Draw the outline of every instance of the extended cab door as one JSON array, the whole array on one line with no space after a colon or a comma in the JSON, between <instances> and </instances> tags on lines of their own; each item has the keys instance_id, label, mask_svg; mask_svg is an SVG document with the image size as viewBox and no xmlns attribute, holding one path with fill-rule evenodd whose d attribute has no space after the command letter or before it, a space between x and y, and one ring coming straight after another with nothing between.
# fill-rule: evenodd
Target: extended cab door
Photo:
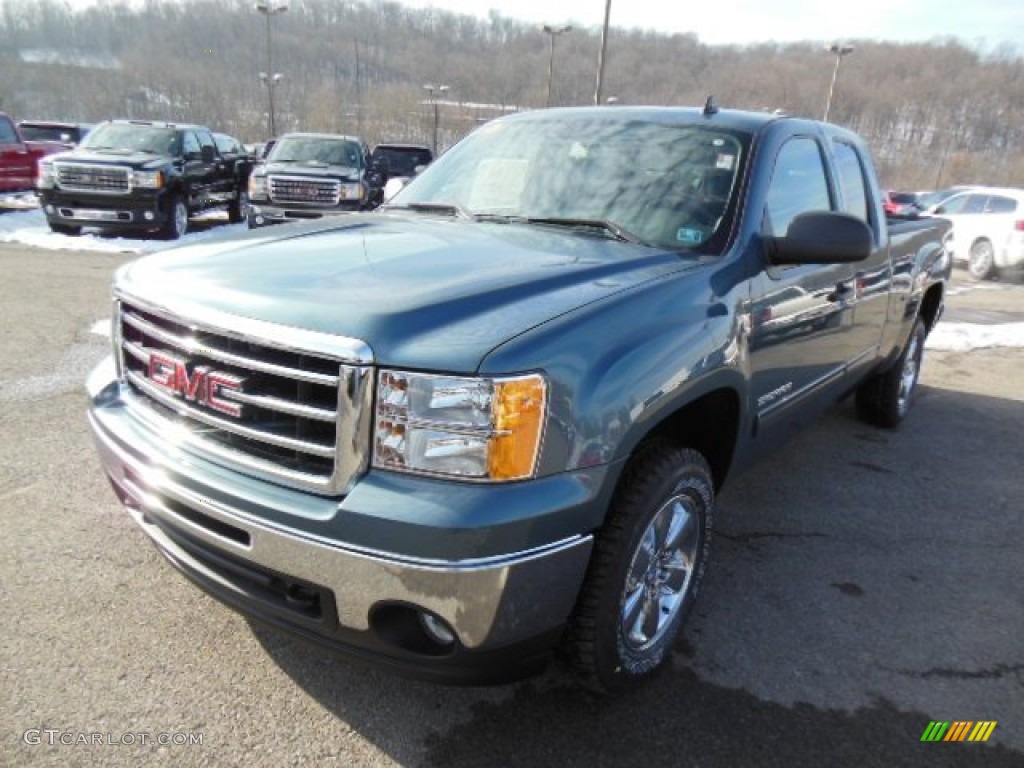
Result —
<instances>
[{"instance_id":1,"label":"extended cab door","mask_svg":"<svg viewBox=\"0 0 1024 768\"><path fill-rule=\"evenodd\" d=\"M854 267L850 264L834 264L783 266L769 264L765 255L761 274L752 283L750 344L751 352L751 406L757 415L759 432L774 432L776 427L792 423L796 412L811 414L810 402L823 404L839 392L846 365L853 353L851 345ZM764 237L784 236L790 224L800 213L836 210L826 168L825 155L818 136L796 136L785 141L777 153L766 198L761 227Z\"/></svg>"},{"instance_id":2,"label":"extended cab door","mask_svg":"<svg viewBox=\"0 0 1024 768\"><path fill-rule=\"evenodd\" d=\"M235 196L235 174L233 164L226 161L216 144L215 139L209 131L199 129L197 133L202 153L211 160L207 165L208 177L205 181L206 193L209 204L222 204L233 200Z\"/></svg>"},{"instance_id":3,"label":"extended cab door","mask_svg":"<svg viewBox=\"0 0 1024 768\"><path fill-rule=\"evenodd\" d=\"M870 191L878 187L868 182L875 176L862 149L840 138L831 141L833 165L839 193L841 210L864 221L873 234L873 249L868 258L853 265L853 295L849 298L854 302L853 327L851 334L852 354L849 363L851 370L874 363L879 353L883 334L887 322L893 277L887 226L881 208L881 202L874 200Z\"/></svg>"},{"instance_id":4,"label":"extended cab door","mask_svg":"<svg viewBox=\"0 0 1024 768\"><path fill-rule=\"evenodd\" d=\"M34 168L33 157L28 148L22 141L12 121L4 116L0 116L0 192L28 190L34 186Z\"/></svg>"},{"instance_id":5,"label":"extended cab door","mask_svg":"<svg viewBox=\"0 0 1024 768\"><path fill-rule=\"evenodd\" d=\"M188 198L188 205L191 210L207 208L212 205L216 195L217 170L216 165L217 157L215 148L211 158L208 148L205 152L196 131L186 130L183 137L184 173Z\"/></svg>"}]
</instances>

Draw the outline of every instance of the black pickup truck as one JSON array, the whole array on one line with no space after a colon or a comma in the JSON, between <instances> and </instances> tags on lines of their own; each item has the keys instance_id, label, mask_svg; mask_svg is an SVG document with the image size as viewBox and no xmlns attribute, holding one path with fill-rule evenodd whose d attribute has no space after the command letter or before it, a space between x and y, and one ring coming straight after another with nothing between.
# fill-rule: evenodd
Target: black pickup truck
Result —
<instances>
[{"instance_id":1,"label":"black pickup truck","mask_svg":"<svg viewBox=\"0 0 1024 768\"><path fill-rule=\"evenodd\" d=\"M474 131L378 211L149 256L123 268L114 279L114 356L90 376L90 425L106 472L126 509L171 563L211 594L249 615L360 658L443 681L500 681L536 672L560 645L586 682L610 692L635 686L664 664L701 586L711 551L716 494L726 481L830 404L852 392L862 418L886 428L902 423L914 398L925 339L940 318L951 261L944 242L949 224L935 219L887 223L869 155L859 137L834 125L782 116L719 110L706 108L600 108L546 110L504 117Z\"/></svg>"},{"instance_id":2,"label":"black pickup truck","mask_svg":"<svg viewBox=\"0 0 1024 768\"><path fill-rule=\"evenodd\" d=\"M317 219L327 215L368 209L379 204L386 179L381 165L373 163L367 143L355 137L331 134L307 133L291 133L278 138L262 165L258 166L250 177L249 196L251 204L248 216L249 229L291 221Z\"/></svg>"},{"instance_id":3,"label":"black pickup truck","mask_svg":"<svg viewBox=\"0 0 1024 768\"><path fill-rule=\"evenodd\" d=\"M124 231L153 232L174 240L186 233L190 215L226 208L230 222L242 222L247 209L246 191L251 162L246 158L222 156L210 131L202 126L140 121L110 121L97 125L75 149L41 161L37 191L49 225L54 232L75 235L85 226Z\"/></svg>"}]
</instances>

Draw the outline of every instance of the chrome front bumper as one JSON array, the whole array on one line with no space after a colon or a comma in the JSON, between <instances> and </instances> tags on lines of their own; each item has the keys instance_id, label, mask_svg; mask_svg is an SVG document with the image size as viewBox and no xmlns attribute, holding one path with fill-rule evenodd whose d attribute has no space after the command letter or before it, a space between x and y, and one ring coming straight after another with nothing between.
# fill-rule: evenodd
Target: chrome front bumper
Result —
<instances>
[{"instance_id":1,"label":"chrome front bumper","mask_svg":"<svg viewBox=\"0 0 1024 768\"><path fill-rule=\"evenodd\" d=\"M273 507L309 519L323 519L336 515L340 501L276 485L226 469L176 447L135 418L119 397L119 383L98 386L95 375L90 385L93 402L88 421L105 470L131 514L161 551L203 585L245 612L246 593L226 571L212 567L194 553L208 551L239 563L322 587L333 597L326 603L338 615L329 617L340 629L372 634L372 612L381 606L396 604L425 609L444 620L453 630L462 649L484 651L514 645L562 627L572 611L591 554L592 536L575 535L533 548L504 555L462 560L435 560L365 549L289 529L261 518L259 510ZM184 540L198 546L181 546Z\"/></svg>"}]
</instances>

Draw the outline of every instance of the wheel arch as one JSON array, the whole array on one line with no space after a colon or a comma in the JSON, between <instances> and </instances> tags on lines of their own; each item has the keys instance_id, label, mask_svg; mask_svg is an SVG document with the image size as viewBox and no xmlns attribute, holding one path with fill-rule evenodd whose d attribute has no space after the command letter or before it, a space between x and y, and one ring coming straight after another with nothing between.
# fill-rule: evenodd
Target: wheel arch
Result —
<instances>
[{"instance_id":1,"label":"wheel arch","mask_svg":"<svg viewBox=\"0 0 1024 768\"><path fill-rule=\"evenodd\" d=\"M741 417L741 399L737 390L730 386L722 386L705 393L676 408L652 425L632 449L630 456L634 457L644 445L654 440L667 440L680 447L692 448L702 454L710 465L716 491L721 488L732 464L738 439Z\"/></svg>"},{"instance_id":2,"label":"wheel arch","mask_svg":"<svg viewBox=\"0 0 1024 768\"><path fill-rule=\"evenodd\" d=\"M943 305L944 292L942 283L936 283L927 289L922 299L919 311L920 316L925 323L928 333L932 330L940 318Z\"/></svg>"}]
</instances>

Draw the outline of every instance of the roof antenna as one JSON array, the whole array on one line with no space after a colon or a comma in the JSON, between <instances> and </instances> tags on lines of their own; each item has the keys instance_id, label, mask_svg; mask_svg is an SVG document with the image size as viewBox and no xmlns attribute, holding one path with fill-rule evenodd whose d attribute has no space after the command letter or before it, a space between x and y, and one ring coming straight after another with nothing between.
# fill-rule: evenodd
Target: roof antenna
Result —
<instances>
[{"instance_id":1,"label":"roof antenna","mask_svg":"<svg viewBox=\"0 0 1024 768\"><path fill-rule=\"evenodd\" d=\"M703 110L703 116L708 117L713 116L719 112L719 109L716 103L713 95L709 95L706 100Z\"/></svg>"}]
</instances>

